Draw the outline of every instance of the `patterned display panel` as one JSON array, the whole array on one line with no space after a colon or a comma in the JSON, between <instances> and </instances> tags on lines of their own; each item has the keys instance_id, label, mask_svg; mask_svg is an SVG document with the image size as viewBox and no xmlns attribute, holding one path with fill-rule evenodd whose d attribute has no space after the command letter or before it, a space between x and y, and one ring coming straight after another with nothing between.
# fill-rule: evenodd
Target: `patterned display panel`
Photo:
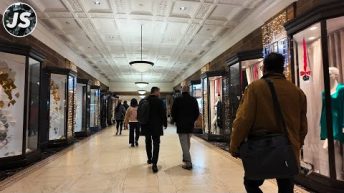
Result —
<instances>
[{"instance_id":1,"label":"patterned display panel","mask_svg":"<svg viewBox=\"0 0 344 193\"><path fill-rule=\"evenodd\" d=\"M223 113L223 125L224 125L223 129L224 133L223 134L230 136L231 132L231 125L230 118L231 114L230 109L230 94L229 92L230 88L230 84L229 69L226 69L226 74L227 75L223 76L223 106L224 104Z\"/></svg>"}]
</instances>

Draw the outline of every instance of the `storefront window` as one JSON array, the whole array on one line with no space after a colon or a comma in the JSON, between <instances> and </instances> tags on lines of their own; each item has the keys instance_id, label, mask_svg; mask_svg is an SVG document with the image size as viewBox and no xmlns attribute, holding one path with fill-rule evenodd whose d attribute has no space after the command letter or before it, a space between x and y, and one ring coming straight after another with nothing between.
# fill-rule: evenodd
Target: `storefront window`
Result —
<instances>
[{"instance_id":1,"label":"storefront window","mask_svg":"<svg viewBox=\"0 0 344 193\"><path fill-rule=\"evenodd\" d=\"M76 121L75 132L82 132L84 128L83 119L83 118L87 118L85 117L84 116L84 111L86 111L86 92L85 94L86 85L84 84L77 84L76 93Z\"/></svg>"},{"instance_id":2,"label":"storefront window","mask_svg":"<svg viewBox=\"0 0 344 193\"><path fill-rule=\"evenodd\" d=\"M220 76L217 76L213 77L209 77L209 85L210 89L209 96L210 120L210 134L215 134L217 135L222 134L223 124L222 111L223 107L222 98L222 77Z\"/></svg>"},{"instance_id":3,"label":"storefront window","mask_svg":"<svg viewBox=\"0 0 344 193\"><path fill-rule=\"evenodd\" d=\"M23 143L24 113L25 81L25 75L26 57L24 56L0 52L0 158L22 155L23 151Z\"/></svg>"},{"instance_id":4,"label":"storefront window","mask_svg":"<svg viewBox=\"0 0 344 193\"><path fill-rule=\"evenodd\" d=\"M209 128L208 117L208 78L204 78L202 79L203 95L203 117L204 129L204 133L208 133Z\"/></svg>"},{"instance_id":5,"label":"storefront window","mask_svg":"<svg viewBox=\"0 0 344 193\"><path fill-rule=\"evenodd\" d=\"M65 75L55 74L51 74L50 87L50 121L49 136L49 140L57 140L66 139L66 90L67 76Z\"/></svg>"},{"instance_id":6,"label":"storefront window","mask_svg":"<svg viewBox=\"0 0 344 193\"><path fill-rule=\"evenodd\" d=\"M29 58L29 77L28 102L29 112L27 117L28 123L28 125L26 133L26 153L31 152L37 149L38 145L38 141L39 119L39 109L40 77L40 62L37 61L31 58Z\"/></svg>"},{"instance_id":7,"label":"storefront window","mask_svg":"<svg viewBox=\"0 0 344 193\"><path fill-rule=\"evenodd\" d=\"M321 28L320 23L317 23L296 34L293 38L294 44L294 51L296 59L296 63L298 71L296 73L297 82L299 83L299 87L303 90L307 98L307 112L308 126L309 130L304 143L301 159L301 166L312 170L325 176L329 176L329 168L328 151L325 138L323 137L325 128L322 127L321 121L326 119L325 114L322 113L322 104L324 104L324 99L323 95L324 89L323 64L322 56L321 35Z\"/></svg>"},{"instance_id":8,"label":"storefront window","mask_svg":"<svg viewBox=\"0 0 344 193\"><path fill-rule=\"evenodd\" d=\"M90 112L90 127L98 127L99 125L99 101L100 93L99 89L91 89L91 95Z\"/></svg>"},{"instance_id":9,"label":"storefront window","mask_svg":"<svg viewBox=\"0 0 344 193\"><path fill-rule=\"evenodd\" d=\"M344 180L344 161L343 163L344 155L343 151L344 149L344 17L339 17L333 19L327 20L328 44L329 64L329 68L331 103L332 126L333 132L334 146L336 170L336 175L338 180ZM326 111L325 111L324 104L321 115L321 130L320 134L321 138L324 142L323 148L326 150L328 148L326 119L325 115ZM324 96L323 98L323 105L324 103Z\"/></svg>"}]
</instances>

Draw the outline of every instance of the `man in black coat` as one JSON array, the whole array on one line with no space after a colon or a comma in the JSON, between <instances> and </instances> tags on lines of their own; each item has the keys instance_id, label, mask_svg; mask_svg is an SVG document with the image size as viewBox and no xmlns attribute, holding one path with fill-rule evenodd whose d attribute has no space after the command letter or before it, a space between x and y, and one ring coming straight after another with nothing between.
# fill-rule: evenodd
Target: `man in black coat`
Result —
<instances>
[{"instance_id":1,"label":"man in black coat","mask_svg":"<svg viewBox=\"0 0 344 193\"><path fill-rule=\"evenodd\" d=\"M145 141L146 145L146 151L148 159L147 163L149 164L153 164L152 169L154 173L158 172L158 169L157 164L159 155L160 143L160 138L163 134L163 127L167 128L167 123L166 108L163 102L160 98L159 100L160 94L160 89L157 87L152 87L150 96L149 96L145 99L148 100L149 104L149 120L147 124L143 125L142 126L142 133L145 135L146 139ZM153 142L153 147L152 145ZM152 152L153 149L153 154Z\"/></svg>"},{"instance_id":2,"label":"man in black coat","mask_svg":"<svg viewBox=\"0 0 344 193\"><path fill-rule=\"evenodd\" d=\"M182 166L185 169L192 170L192 164L190 152L190 140L194 127L195 122L199 116L199 110L197 100L189 94L189 86L183 86L182 91L182 96L176 98L173 104L172 109L172 116L176 123L177 129L177 133L178 133L183 153L183 161L186 164Z\"/></svg>"}]
</instances>

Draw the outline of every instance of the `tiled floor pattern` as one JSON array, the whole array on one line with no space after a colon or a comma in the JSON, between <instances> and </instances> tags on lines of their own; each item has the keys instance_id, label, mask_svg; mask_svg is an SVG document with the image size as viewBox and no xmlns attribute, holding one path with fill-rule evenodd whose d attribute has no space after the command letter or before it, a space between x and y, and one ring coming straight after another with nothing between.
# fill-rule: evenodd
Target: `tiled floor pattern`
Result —
<instances>
[{"instance_id":1,"label":"tiled floor pattern","mask_svg":"<svg viewBox=\"0 0 344 193\"><path fill-rule=\"evenodd\" d=\"M178 138L173 127L169 127L161 139L161 147L159 163L158 165L160 169L159 173L153 174L150 167L146 163L146 155L144 145L144 138L140 137L140 146L136 148L129 147L128 142L128 132L124 131L122 136L113 136L113 128L107 129L82 142L75 145L41 163L39 163L25 171L2 183L4 189L4 183L7 183L6 188L1 193L116 193L206 193L244 193L243 182L243 169L239 160L230 157L228 153L217 148L197 138L192 138L192 152L194 168L191 172L181 169L181 152ZM276 193L277 189L275 183L267 180L262 187L264 193ZM299 188L297 192L303 192Z\"/></svg>"}]
</instances>

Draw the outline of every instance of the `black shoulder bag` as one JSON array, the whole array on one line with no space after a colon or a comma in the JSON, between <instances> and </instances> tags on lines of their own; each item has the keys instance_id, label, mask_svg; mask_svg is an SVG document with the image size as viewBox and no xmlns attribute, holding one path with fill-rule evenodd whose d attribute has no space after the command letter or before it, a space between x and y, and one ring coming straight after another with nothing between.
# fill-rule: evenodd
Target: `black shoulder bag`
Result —
<instances>
[{"instance_id":1,"label":"black shoulder bag","mask_svg":"<svg viewBox=\"0 0 344 193\"><path fill-rule=\"evenodd\" d=\"M273 105L275 116L277 121L278 127L282 127L283 133L266 133L254 135L250 135L247 141L243 143L240 147L240 157L242 160L245 172L245 178L253 180L257 180L279 178L289 178L294 176L299 173L299 168L293 148L288 137L287 128L286 124L284 120L273 83L270 79L264 79L267 83L269 87L272 97L273 101Z\"/></svg>"}]
</instances>

